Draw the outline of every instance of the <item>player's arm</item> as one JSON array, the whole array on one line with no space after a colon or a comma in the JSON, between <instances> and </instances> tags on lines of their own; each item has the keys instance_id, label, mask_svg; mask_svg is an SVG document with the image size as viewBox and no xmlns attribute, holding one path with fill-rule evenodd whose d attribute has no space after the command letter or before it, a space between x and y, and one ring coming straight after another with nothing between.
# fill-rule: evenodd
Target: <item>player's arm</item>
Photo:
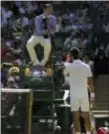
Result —
<instances>
[{"instance_id":1,"label":"player's arm","mask_svg":"<svg viewBox=\"0 0 109 134\"><path fill-rule=\"evenodd\" d=\"M93 79L92 77L88 77L88 86L90 93L94 93L94 90Z\"/></svg>"},{"instance_id":2,"label":"player's arm","mask_svg":"<svg viewBox=\"0 0 109 134\"><path fill-rule=\"evenodd\" d=\"M90 91L90 93L94 93L94 89L93 80L92 74L90 66L88 66L87 69L87 84Z\"/></svg>"},{"instance_id":3,"label":"player's arm","mask_svg":"<svg viewBox=\"0 0 109 134\"><path fill-rule=\"evenodd\" d=\"M90 67L88 67L88 68L87 72L88 70L87 75L87 82L88 88L90 92L91 99L93 100L95 98L94 87L92 73Z\"/></svg>"}]
</instances>

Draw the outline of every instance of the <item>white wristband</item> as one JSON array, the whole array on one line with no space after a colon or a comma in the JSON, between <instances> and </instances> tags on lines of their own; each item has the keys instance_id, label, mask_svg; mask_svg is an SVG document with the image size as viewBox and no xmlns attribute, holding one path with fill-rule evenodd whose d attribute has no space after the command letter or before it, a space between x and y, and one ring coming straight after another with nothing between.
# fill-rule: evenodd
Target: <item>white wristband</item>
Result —
<instances>
[{"instance_id":1,"label":"white wristband","mask_svg":"<svg viewBox=\"0 0 109 134\"><path fill-rule=\"evenodd\" d=\"M95 94L93 93L91 93L91 98L95 98Z\"/></svg>"}]
</instances>

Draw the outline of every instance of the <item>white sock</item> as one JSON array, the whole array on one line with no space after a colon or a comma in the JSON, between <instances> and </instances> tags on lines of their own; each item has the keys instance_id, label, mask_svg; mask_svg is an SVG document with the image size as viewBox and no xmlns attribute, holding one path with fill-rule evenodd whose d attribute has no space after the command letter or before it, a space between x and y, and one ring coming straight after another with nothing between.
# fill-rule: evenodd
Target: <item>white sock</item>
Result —
<instances>
[{"instance_id":1,"label":"white sock","mask_svg":"<svg viewBox=\"0 0 109 134\"><path fill-rule=\"evenodd\" d=\"M86 134L91 134L91 132L86 132Z\"/></svg>"}]
</instances>

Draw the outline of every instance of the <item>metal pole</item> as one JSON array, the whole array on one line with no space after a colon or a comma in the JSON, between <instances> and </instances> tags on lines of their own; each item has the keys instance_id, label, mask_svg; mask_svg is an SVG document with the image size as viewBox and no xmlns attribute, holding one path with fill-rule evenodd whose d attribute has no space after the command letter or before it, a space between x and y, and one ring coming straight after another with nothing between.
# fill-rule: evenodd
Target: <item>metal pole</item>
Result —
<instances>
[{"instance_id":1,"label":"metal pole","mask_svg":"<svg viewBox=\"0 0 109 134\"><path fill-rule=\"evenodd\" d=\"M33 97L33 92L31 90L30 92L27 96L27 103L28 101L27 106L28 111L27 118L27 127L26 125L27 129L27 133L25 134L31 134L32 127L31 129L32 125L32 111Z\"/></svg>"}]
</instances>

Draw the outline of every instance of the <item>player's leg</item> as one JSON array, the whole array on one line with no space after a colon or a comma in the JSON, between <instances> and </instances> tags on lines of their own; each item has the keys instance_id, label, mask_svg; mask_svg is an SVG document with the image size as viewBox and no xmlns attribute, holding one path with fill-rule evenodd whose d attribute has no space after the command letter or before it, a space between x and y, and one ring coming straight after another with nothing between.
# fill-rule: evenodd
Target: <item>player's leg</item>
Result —
<instances>
[{"instance_id":1,"label":"player's leg","mask_svg":"<svg viewBox=\"0 0 109 134\"><path fill-rule=\"evenodd\" d=\"M80 116L79 118L79 112L77 111L73 111L73 118L74 128L73 133L75 131L76 134L80 134L80 124L79 120Z\"/></svg>"},{"instance_id":2,"label":"player's leg","mask_svg":"<svg viewBox=\"0 0 109 134\"><path fill-rule=\"evenodd\" d=\"M74 123L73 132L77 133L75 134L80 134L80 128L79 117L80 119L79 112L79 106L80 108L79 103L79 99L75 96L71 96L71 110L73 114L73 125Z\"/></svg>"},{"instance_id":3,"label":"player's leg","mask_svg":"<svg viewBox=\"0 0 109 134\"><path fill-rule=\"evenodd\" d=\"M51 52L51 40L49 39L42 39L41 44L44 48L44 56L42 62L41 60L41 65L44 66L49 58L49 56Z\"/></svg>"},{"instance_id":4,"label":"player's leg","mask_svg":"<svg viewBox=\"0 0 109 134\"><path fill-rule=\"evenodd\" d=\"M91 123L89 111L90 111L89 106L89 102L88 95L89 94L85 95L82 97L81 104L82 117L83 117L85 121L85 125L86 133L89 134L91 133Z\"/></svg>"},{"instance_id":5,"label":"player's leg","mask_svg":"<svg viewBox=\"0 0 109 134\"><path fill-rule=\"evenodd\" d=\"M85 121L81 114L81 111L80 114L80 122L81 132L82 134L86 134L85 125Z\"/></svg>"},{"instance_id":6,"label":"player's leg","mask_svg":"<svg viewBox=\"0 0 109 134\"><path fill-rule=\"evenodd\" d=\"M90 134L91 132L91 124L89 112L83 112L82 115L83 113L83 117L85 121L85 126L87 134Z\"/></svg>"},{"instance_id":7,"label":"player's leg","mask_svg":"<svg viewBox=\"0 0 109 134\"><path fill-rule=\"evenodd\" d=\"M28 41L26 45L27 50L31 60L32 63L33 61L33 65L38 65L39 63L39 61L37 57L36 52L34 48L39 42L38 37L34 36L32 36Z\"/></svg>"}]
</instances>

